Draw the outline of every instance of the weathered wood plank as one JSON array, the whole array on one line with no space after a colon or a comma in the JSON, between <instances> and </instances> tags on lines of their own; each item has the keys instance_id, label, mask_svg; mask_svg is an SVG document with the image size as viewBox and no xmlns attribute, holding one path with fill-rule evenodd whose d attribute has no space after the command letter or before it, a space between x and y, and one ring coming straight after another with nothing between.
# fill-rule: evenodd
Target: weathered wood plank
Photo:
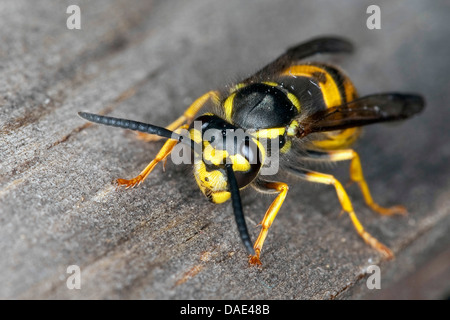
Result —
<instances>
[{"instance_id":1,"label":"weathered wood plank","mask_svg":"<svg viewBox=\"0 0 450 320\"><path fill-rule=\"evenodd\" d=\"M445 1L404 3L400 1L382 3L382 29L370 31L365 26L367 3L299 3L295 1L133 1L77 1L82 10L82 30L66 29L66 3L48 0L30 9L30 1L3 1L0 5L1 44L0 49L0 268L0 298L29 298L266 299L314 299L375 297L365 286L365 270L369 264L380 264L385 280L383 288L421 270L428 260L449 249L449 160L450 148L448 129L449 45L443 40L447 24ZM134 190L116 191L111 182L116 177L133 177L146 165L162 144L145 144L132 134L116 129L88 125L76 115L77 111L102 112L163 125L171 121L200 94L251 73L278 55L288 46L315 36L329 33L344 35L354 41L358 51L352 56L337 59L349 73L362 94L393 90L424 93L428 103L426 113L397 126L375 126L368 128L358 146L365 172L375 198L382 204L405 204L411 213L406 217L379 217L364 207L358 190L353 186L348 189L360 217L367 229L395 251L398 260L386 262L359 239L346 217L338 218L339 206L333 189L301 183L293 184L286 201L270 232L262 256L263 268L249 268L235 226L230 205L213 205L203 198L190 174L189 168L168 164L166 173L158 168L142 186ZM245 195L245 210L253 239L259 230L256 226L272 199L249 193ZM66 286L68 265L79 265L82 272L82 290L69 290ZM324 168L347 182L347 163L337 168ZM450 287L444 284L437 297Z\"/></svg>"}]
</instances>

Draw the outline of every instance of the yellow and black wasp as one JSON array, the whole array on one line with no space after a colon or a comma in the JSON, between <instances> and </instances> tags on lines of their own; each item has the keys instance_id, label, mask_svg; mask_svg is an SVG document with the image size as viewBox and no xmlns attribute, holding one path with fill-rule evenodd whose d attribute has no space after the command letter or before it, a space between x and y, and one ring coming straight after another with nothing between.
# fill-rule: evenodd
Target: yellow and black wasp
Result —
<instances>
[{"instance_id":1,"label":"yellow and black wasp","mask_svg":"<svg viewBox=\"0 0 450 320\"><path fill-rule=\"evenodd\" d=\"M252 264L260 264L260 253L270 227L281 207L288 192L288 184L278 181L272 181L270 175L265 175L263 169L268 165L266 160L278 155L279 167L305 180L334 186L343 211L348 214L357 232L364 241L388 258L394 257L392 251L367 232L358 219L345 189L334 176L306 169L304 160L321 161L350 161L350 179L359 185L366 204L375 211L383 215L402 214L407 211L403 206L381 207L373 200L363 174L359 155L350 147L360 134L362 125L404 119L419 113L424 107L424 100L420 95L397 93L383 93L360 97L350 79L338 68L328 64L311 62L299 63L303 59L319 53L351 53L354 46L348 41L334 36L315 39L292 47L271 63L252 76L222 91L210 91L200 97L176 120L165 128L139 122L80 112L80 116L89 121L138 131L143 140L152 141L162 137L168 138L154 160L137 176L130 180L118 179L116 183L127 188L135 186L143 182L158 162L164 161L179 143L194 152L193 173L200 190L213 203L223 203L231 198L239 234L250 256L248 261ZM276 198L268 209L261 223L262 228L255 244L251 242L244 217L239 191L249 186L254 187L257 191L276 194ZM197 114L208 106L210 110L196 118ZM244 133L238 135L234 134L239 130Z\"/></svg>"}]
</instances>

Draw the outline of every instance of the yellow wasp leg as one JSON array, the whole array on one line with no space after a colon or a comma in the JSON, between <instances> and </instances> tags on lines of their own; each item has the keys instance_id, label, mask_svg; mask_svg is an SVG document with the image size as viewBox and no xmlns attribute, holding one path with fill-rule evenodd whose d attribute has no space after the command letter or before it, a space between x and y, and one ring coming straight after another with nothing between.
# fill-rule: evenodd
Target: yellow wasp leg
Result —
<instances>
[{"instance_id":1,"label":"yellow wasp leg","mask_svg":"<svg viewBox=\"0 0 450 320\"><path fill-rule=\"evenodd\" d=\"M184 114L177 119L166 127L166 129L173 131L175 130L184 124L190 124L193 120L195 116L199 111L206 103L210 98L216 106L220 103L219 91L209 91L196 99L184 113ZM143 140L147 142L153 141L157 141L161 139L161 137L145 133L138 132L138 137Z\"/></svg>"},{"instance_id":2,"label":"yellow wasp leg","mask_svg":"<svg viewBox=\"0 0 450 320\"><path fill-rule=\"evenodd\" d=\"M262 192L267 192L272 189L274 192L278 192L279 194L268 209L261 223L262 229L254 245L254 249L256 254L249 257L249 264L256 264L260 265L261 263L259 258L261 250L269 229L273 222L285 199L286 195L288 191L288 185L284 183L278 182L265 182L263 186L265 190Z\"/></svg>"},{"instance_id":3,"label":"yellow wasp leg","mask_svg":"<svg viewBox=\"0 0 450 320\"><path fill-rule=\"evenodd\" d=\"M173 139L169 139L165 143L156 156L139 175L134 178L129 180L123 179L117 179L117 184L126 188L132 188L142 183L157 164L167 158L179 141ZM188 129L188 124L182 126L174 132L180 133L181 129Z\"/></svg>"},{"instance_id":4,"label":"yellow wasp leg","mask_svg":"<svg viewBox=\"0 0 450 320\"><path fill-rule=\"evenodd\" d=\"M407 210L404 206L399 205L388 208L382 207L373 201L369 188L364 178L363 173L362 167L359 155L354 150L350 149L345 149L343 150L339 150L323 152L318 152L315 154L319 154L318 158L328 159L326 160L334 161L351 160L350 167L350 178L352 181L357 183L363 195L366 205L376 212L382 215L406 214Z\"/></svg>"},{"instance_id":5,"label":"yellow wasp leg","mask_svg":"<svg viewBox=\"0 0 450 320\"><path fill-rule=\"evenodd\" d=\"M387 259L393 258L393 254L391 250L367 232L362 225L354 212L352 204L345 190L341 184L334 176L326 174L315 172L309 171L305 171L299 176L308 181L326 184L334 186L336 190L338 198L344 211L347 212L358 234L362 237L365 242L378 251L384 255Z\"/></svg>"}]
</instances>

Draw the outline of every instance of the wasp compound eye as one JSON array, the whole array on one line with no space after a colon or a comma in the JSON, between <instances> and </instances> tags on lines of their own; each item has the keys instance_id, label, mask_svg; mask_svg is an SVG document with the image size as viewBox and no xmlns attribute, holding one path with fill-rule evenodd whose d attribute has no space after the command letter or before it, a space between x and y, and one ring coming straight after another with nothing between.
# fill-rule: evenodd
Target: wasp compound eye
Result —
<instances>
[{"instance_id":1,"label":"wasp compound eye","mask_svg":"<svg viewBox=\"0 0 450 320\"><path fill-rule=\"evenodd\" d=\"M250 164L255 164L260 163L260 159L261 157L259 154L259 150L257 144L254 142L247 136L241 143L239 149L239 154L243 156Z\"/></svg>"},{"instance_id":2,"label":"wasp compound eye","mask_svg":"<svg viewBox=\"0 0 450 320\"><path fill-rule=\"evenodd\" d=\"M258 175L261 168L263 162L261 153L257 144L253 140L252 138L246 137L241 143L238 150L238 154L242 157L236 157L236 159L245 159L245 164L248 166L243 166L243 169L248 169L244 171L235 170L235 174L236 178L239 188L242 188L250 184Z\"/></svg>"}]
</instances>

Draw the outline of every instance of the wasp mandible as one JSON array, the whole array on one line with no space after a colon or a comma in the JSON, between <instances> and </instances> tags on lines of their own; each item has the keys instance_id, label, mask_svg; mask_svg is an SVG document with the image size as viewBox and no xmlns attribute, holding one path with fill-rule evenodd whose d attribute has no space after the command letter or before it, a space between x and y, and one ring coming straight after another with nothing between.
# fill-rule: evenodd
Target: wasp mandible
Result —
<instances>
[{"instance_id":1,"label":"wasp mandible","mask_svg":"<svg viewBox=\"0 0 450 320\"><path fill-rule=\"evenodd\" d=\"M355 213L350 199L341 183L332 175L310 170L305 166L306 161L350 161L350 179L358 185L368 207L382 215L404 214L407 210L402 206L382 207L373 200L364 176L359 155L350 147L360 135L361 127L370 124L405 119L417 114L424 108L425 102L421 95L390 92L359 97L353 84L346 74L337 67L324 63L299 61L320 53L332 54L353 52L353 46L348 40L336 37L321 37L292 47L271 63L246 79L223 90L210 91L200 97L177 119L165 128L145 123L82 112L78 113L82 118L97 123L138 131L141 138L147 141L154 141L162 137L168 139L154 159L138 176L130 180L118 179L117 184L127 188L136 186L143 182L156 165L167 158L177 144L181 143L192 149L194 154L193 171L195 179L202 193L213 203L222 203L231 199L239 234L248 253L250 264L260 264L260 254L268 232L288 193L288 185L280 181L273 181L262 173L269 155L279 155L280 168L304 180L334 186L343 211L347 213L357 232L365 242L389 259L393 257L392 251L365 230ZM241 203L240 190L250 186L260 192L277 195L260 223L262 229L254 244L250 239ZM231 135L238 130L243 130L245 134ZM209 109L198 117L199 111Z\"/></svg>"}]
</instances>

